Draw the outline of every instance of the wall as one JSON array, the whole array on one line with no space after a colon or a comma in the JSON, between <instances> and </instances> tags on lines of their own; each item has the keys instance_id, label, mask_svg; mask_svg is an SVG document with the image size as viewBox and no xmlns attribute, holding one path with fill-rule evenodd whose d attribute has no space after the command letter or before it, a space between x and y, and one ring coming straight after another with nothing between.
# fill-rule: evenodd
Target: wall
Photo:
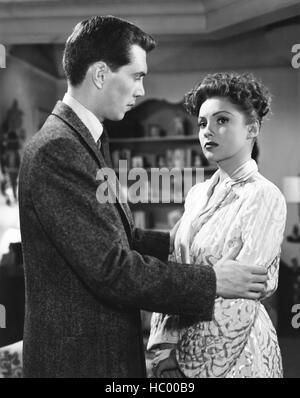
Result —
<instances>
[{"instance_id":1,"label":"wall","mask_svg":"<svg viewBox=\"0 0 300 398\"><path fill-rule=\"evenodd\" d=\"M14 99L18 99L19 107L24 113L24 127L29 139L37 130L41 113L51 111L56 101L57 91L57 83L55 78L28 64L18 59L8 55L6 69L0 70L0 85L1 89L0 104L0 121L2 121L7 111L11 106Z\"/></svg>"},{"instance_id":2,"label":"wall","mask_svg":"<svg viewBox=\"0 0 300 398\"><path fill-rule=\"evenodd\" d=\"M0 69L0 85L1 89L0 102L0 124L2 123L6 113L13 103L14 99L17 99L19 107L24 113L23 120L23 124L26 134L26 139L28 139L37 131L40 122L53 107L56 101L57 91L57 82L53 77L31 66L24 62L10 56L7 56L6 69ZM18 210L16 205L9 207L5 205L4 198L0 195L0 242L1 242L4 232L11 228L10 242L14 239L14 235L18 240L18 234L16 230L18 227ZM5 242L2 241L0 249L0 259L2 253L5 248Z\"/></svg>"}]
</instances>

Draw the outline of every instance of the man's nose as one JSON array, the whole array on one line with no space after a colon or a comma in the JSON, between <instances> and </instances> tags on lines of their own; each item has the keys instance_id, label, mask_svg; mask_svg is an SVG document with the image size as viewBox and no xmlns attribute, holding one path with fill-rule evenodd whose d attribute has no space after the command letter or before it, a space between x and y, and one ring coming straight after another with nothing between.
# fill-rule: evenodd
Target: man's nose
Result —
<instances>
[{"instance_id":1,"label":"man's nose","mask_svg":"<svg viewBox=\"0 0 300 398\"><path fill-rule=\"evenodd\" d=\"M141 82L138 87L135 94L136 97L140 97L145 95L145 92L143 82Z\"/></svg>"}]
</instances>

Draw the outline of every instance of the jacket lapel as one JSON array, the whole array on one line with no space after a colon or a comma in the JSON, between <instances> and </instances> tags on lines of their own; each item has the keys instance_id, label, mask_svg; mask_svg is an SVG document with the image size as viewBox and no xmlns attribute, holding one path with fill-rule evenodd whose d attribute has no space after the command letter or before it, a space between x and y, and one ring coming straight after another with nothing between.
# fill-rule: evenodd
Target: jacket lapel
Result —
<instances>
[{"instance_id":1,"label":"jacket lapel","mask_svg":"<svg viewBox=\"0 0 300 398\"><path fill-rule=\"evenodd\" d=\"M93 154L102 168L104 165L104 159L99 152L96 144L90 132L73 110L67 105L60 101L58 101L55 107L51 113L56 116L66 123L79 137L80 141L84 141L85 146L88 146L89 149Z\"/></svg>"},{"instance_id":2,"label":"jacket lapel","mask_svg":"<svg viewBox=\"0 0 300 398\"><path fill-rule=\"evenodd\" d=\"M69 126L78 136L80 140L93 154L97 162L101 168L106 167L111 167L111 164L107 165L93 138L91 133L80 119L72 109L67 105L60 101L58 101L55 107L51 114L59 118ZM127 223L130 231L133 227L133 221L132 217L131 212L127 203L123 203L119 202L117 197L117 205L124 214L120 217ZM110 158L109 152L108 137L107 133L104 129L103 134L104 134L103 145L104 154L109 160ZM117 181L118 185L119 183L118 179ZM109 181L106 182L109 184Z\"/></svg>"}]
</instances>

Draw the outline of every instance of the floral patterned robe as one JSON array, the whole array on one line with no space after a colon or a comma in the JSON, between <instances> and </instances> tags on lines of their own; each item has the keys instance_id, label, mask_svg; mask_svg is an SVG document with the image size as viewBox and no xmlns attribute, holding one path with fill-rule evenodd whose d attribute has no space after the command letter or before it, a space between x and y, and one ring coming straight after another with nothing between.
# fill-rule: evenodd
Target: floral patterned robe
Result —
<instances>
[{"instance_id":1,"label":"floral patterned robe","mask_svg":"<svg viewBox=\"0 0 300 398\"><path fill-rule=\"evenodd\" d=\"M208 180L193 187L188 193L185 204L185 211L175 239L175 248L172 259L178 262L191 263L202 263L212 266L221 258L229 254L243 264L262 265L268 268L266 296L270 296L277 288L280 251L286 219L286 204L282 194L276 186L259 174L255 161L251 159L240 167L231 178L226 179L216 187L220 175L218 171ZM216 296L213 320L208 322L201 322L196 319L187 322L177 316L154 313L152 317L148 350L164 343L176 344L176 357L182 372L188 377L204 378L211 377L282 377L282 362L275 329L264 307L259 300L239 299L226 299Z\"/></svg>"}]
</instances>

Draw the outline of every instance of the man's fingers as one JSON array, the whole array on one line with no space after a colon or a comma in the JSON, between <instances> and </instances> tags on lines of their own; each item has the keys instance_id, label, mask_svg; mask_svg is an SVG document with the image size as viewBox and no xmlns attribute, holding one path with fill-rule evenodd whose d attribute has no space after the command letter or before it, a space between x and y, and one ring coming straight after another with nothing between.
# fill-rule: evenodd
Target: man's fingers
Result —
<instances>
[{"instance_id":1,"label":"man's fingers","mask_svg":"<svg viewBox=\"0 0 300 398\"><path fill-rule=\"evenodd\" d=\"M267 279L268 279L267 276L268 275L253 275L252 278L252 282L255 283L262 283L262 284L266 283Z\"/></svg>"},{"instance_id":2,"label":"man's fingers","mask_svg":"<svg viewBox=\"0 0 300 398\"><path fill-rule=\"evenodd\" d=\"M263 293L265 290L265 285L261 283L251 283L250 287L249 288L250 291L254 292Z\"/></svg>"},{"instance_id":3,"label":"man's fingers","mask_svg":"<svg viewBox=\"0 0 300 398\"><path fill-rule=\"evenodd\" d=\"M251 292L247 292L245 295L245 298L250 299L260 299L262 296L262 294L260 293L249 291Z\"/></svg>"},{"instance_id":4,"label":"man's fingers","mask_svg":"<svg viewBox=\"0 0 300 398\"><path fill-rule=\"evenodd\" d=\"M266 275L268 271L266 267L260 266L250 266L250 272L255 275L257 274L260 275Z\"/></svg>"},{"instance_id":5,"label":"man's fingers","mask_svg":"<svg viewBox=\"0 0 300 398\"><path fill-rule=\"evenodd\" d=\"M230 260L234 260L235 259L237 254L238 254L239 248L240 247L234 247L220 260L223 262Z\"/></svg>"},{"instance_id":6,"label":"man's fingers","mask_svg":"<svg viewBox=\"0 0 300 398\"><path fill-rule=\"evenodd\" d=\"M235 246L226 256L222 258L216 263L214 268L216 273L217 285L217 295L226 298L246 298L259 299L265 291L265 285L267 281L267 268L262 266L255 266L248 264L248 265L244 262L232 260L239 251L239 247Z\"/></svg>"}]
</instances>

